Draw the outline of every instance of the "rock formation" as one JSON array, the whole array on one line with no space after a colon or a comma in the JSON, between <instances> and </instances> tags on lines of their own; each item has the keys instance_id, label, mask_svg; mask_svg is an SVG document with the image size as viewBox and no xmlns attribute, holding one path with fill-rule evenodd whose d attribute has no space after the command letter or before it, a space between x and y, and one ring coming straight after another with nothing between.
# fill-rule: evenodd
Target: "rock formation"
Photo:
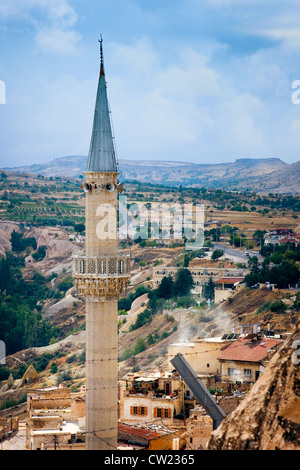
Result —
<instances>
[{"instance_id":1,"label":"rock formation","mask_svg":"<svg viewBox=\"0 0 300 470\"><path fill-rule=\"evenodd\" d=\"M296 350L298 345L300 348L300 322L298 322L294 332L281 348L274 356L242 403L224 420L217 430L213 432L208 445L208 450L300 450L300 349Z\"/></svg>"}]
</instances>

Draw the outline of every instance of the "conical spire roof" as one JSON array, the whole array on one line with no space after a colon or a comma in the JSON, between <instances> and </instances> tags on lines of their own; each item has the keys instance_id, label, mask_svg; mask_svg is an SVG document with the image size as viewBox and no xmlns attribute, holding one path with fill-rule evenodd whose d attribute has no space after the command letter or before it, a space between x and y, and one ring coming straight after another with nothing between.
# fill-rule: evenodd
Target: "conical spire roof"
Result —
<instances>
[{"instance_id":1,"label":"conical spire roof","mask_svg":"<svg viewBox=\"0 0 300 470\"><path fill-rule=\"evenodd\" d=\"M87 167L87 172L117 172L117 167L115 151L110 118L110 114L107 95L107 91L104 68L103 58L102 39L100 41L100 55L101 59L99 80L98 85L95 108L92 134Z\"/></svg>"}]
</instances>

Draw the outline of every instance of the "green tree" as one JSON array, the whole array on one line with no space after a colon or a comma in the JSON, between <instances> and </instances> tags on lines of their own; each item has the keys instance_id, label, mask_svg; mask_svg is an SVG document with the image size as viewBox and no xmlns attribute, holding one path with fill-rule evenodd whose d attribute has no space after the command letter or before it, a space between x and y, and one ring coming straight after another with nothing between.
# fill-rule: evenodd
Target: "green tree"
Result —
<instances>
[{"instance_id":1,"label":"green tree","mask_svg":"<svg viewBox=\"0 0 300 470\"><path fill-rule=\"evenodd\" d=\"M256 256L252 256L254 257L249 258L248 262L248 266L250 270L251 274L255 274L259 273L259 267L258 258Z\"/></svg>"},{"instance_id":2,"label":"green tree","mask_svg":"<svg viewBox=\"0 0 300 470\"><path fill-rule=\"evenodd\" d=\"M205 299L211 301L209 302L214 302L215 296L215 284L211 276L210 276L209 280L205 283L202 289L202 297Z\"/></svg>"},{"instance_id":3,"label":"green tree","mask_svg":"<svg viewBox=\"0 0 300 470\"><path fill-rule=\"evenodd\" d=\"M1 258L0 261L0 291L5 292L9 295L12 291L12 281L11 268L11 264L8 258L7 257L5 258Z\"/></svg>"},{"instance_id":4,"label":"green tree","mask_svg":"<svg viewBox=\"0 0 300 470\"><path fill-rule=\"evenodd\" d=\"M234 233L233 232L230 236L229 242L230 244L236 246L234 247L239 247L244 245L244 243L241 237Z\"/></svg>"},{"instance_id":5,"label":"green tree","mask_svg":"<svg viewBox=\"0 0 300 470\"><path fill-rule=\"evenodd\" d=\"M287 310L287 306L282 300L278 299L275 300L275 301L271 303L270 308L270 309L272 312L283 313Z\"/></svg>"},{"instance_id":6,"label":"green tree","mask_svg":"<svg viewBox=\"0 0 300 470\"><path fill-rule=\"evenodd\" d=\"M142 337L138 338L137 337L134 347L134 355L138 354L146 349L146 346L144 338L140 338Z\"/></svg>"},{"instance_id":7,"label":"green tree","mask_svg":"<svg viewBox=\"0 0 300 470\"><path fill-rule=\"evenodd\" d=\"M264 234L267 233L266 230L256 230L254 233L252 238L255 239L260 240L264 238Z\"/></svg>"},{"instance_id":8,"label":"green tree","mask_svg":"<svg viewBox=\"0 0 300 470\"><path fill-rule=\"evenodd\" d=\"M184 256L183 265L184 267L188 267L189 265L189 263L191 258L189 253L185 253Z\"/></svg>"},{"instance_id":9,"label":"green tree","mask_svg":"<svg viewBox=\"0 0 300 470\"><path fill-rule=\"evenodd\" d=\"M299 291L296 295L296 296L295 300L293 304L293 308L297 310L300 310L300 293Z\"/></svg>"},{"instance_id":10,"label":"green tree","mask_svg":"<svg viewBox=\"0 0 300 470\"><path fill-rule=\"evenodd\" d=\"M136 322L132 325L130 327L130 331L131 331L135 330L148 323L151 322L153 313L151 310L147 309L145 309L145 310L137 315L137 317Z\"/></svg>"},{"instance_id":11,"label":"green tree","mask_svg":"<svg viewBox=\"0 0 300 470\"><path fill-rule=\"evenodd\" d=\"M10 241L11 243L12 251L13 251L18 253L24 250L24 246L22 238L22 234L18 233L14 230L13 230Z\"/></svg>"},{"instance_id":12,"label":"green tree","mask_svg":"<svg viewBox=\"0 0 300 470\"><path fill-rule=\"evenodd\" d=\"M152 334L150 333L147 337L147 341L148 345L151 345L155 343L154 339Z\"/></svg>"},{"instance_id":13,"label":"green tree","mask_svg":"<svg viewBox=\"0 0 300 470\"><path fill-rule=\"evenodd\" d=\"M194 281L193 280L192 275L189 270L184 268L180 268L177 273L174 285L174 292L176 296L185 296L189 294L194 285Z\"/></svg>"},{"instance_id":14,"label":"green tree","mask_svg":"<svg viewBox=\"0 0 300 470\"><path fill-rule=\"evenodd\" d=\"M268 279L267 280L272 284L276 284L278 288L288 288L289 286L293 286L299 282L300 272L298 266L294 263L283 261L281 264L272 268L267 275Z\"/></svg>"},{"instance_id":15,"label":"green tree","mask_svg":"<svg viewBox=\"0 0 300 470\"><path fill-rule=\"evenodd\" d=\"M174 282L172 276L168 275L170 276L164 276L157 290L157 295L159 298L168 299L172 298L174 294Z\"/></svg>"},{"instance_id":16,"label":"green tree","mask_svg":"<svg viewBox=\"0 0 300 470\"><path fill-rule=\"evenodd\" d=\"M276 252L270 256L270 261L275 264L278 265L281 263L284 258L284 254Z\"/></svg>"},{"instance_id":17,"label":"green tree","mask_svg":"<svg viewBox=\"0 0 300 470\"><path fill-rule=\"evenodd\" d=\"M190 295L185 296L181 297L180 297L177 302L177 307L190 308L188 307L196 306L197 304L196 300Z\"/></svg>"},{"instance_id":18,"label":"green tree","mask_svg":"<svg viewBox=\"0 0 300 470\"><path fill-rule=\"evenodd\" d=\"M74 229L77 232L81 233L85 231L85 224L75 224Z\"/></svg>"},{"instance_id":19,"label":"green tree","mask_svg":"<svg viewBox=\"0 0 300 470\"><path fill-rule=\"evenodd\" d=\"M52 362L50 369L51 374L53 374L57 373L58 369L57 364L54 362Z\"/></svg>"},{"instance_id":20,"label":"green tree","mask_svg":"<svg viewBox=\"0 0 300 470\"><path fill-rule=\"evenodd\" d=\"M45 245L41 245L40 247L39 245L38 251L32 254L32 258L36 261L39 261L45 258L46 254L47 246Z\"/></svg>"},{"instance_id":21,"label":"green tree","mask_svg":"<svg viewBox=\"0 0 300 470\"><path fill-rule=\"evenodd\" d=\"M71 275L67 275L58 285L58 289L63 292L65 292L72 287L73 287L73 279Z\"/></svg>"},{"instance_id":22,"label":"green tree","mask_svg":"<svg viewBox=\"0 0 300 470\"><path fill-rule=\"evenodd\" d=\"M213 260L217 260L223 256L224 255L224 251L220 249L215 249L217 250L214 250L211 256L212 261Z\"/></svg>"},{"instance_id":23,"label":"green tree","mask_svg":"<svg viewBox=\"0 0 300 470\"><path fill-rule=\"evenodd\" d=\"M264 282L264 278L261 273L250 273L246 275L244 280L246 284L247 287L251 287L258 283Z\"/></svg>"}]
</instances>

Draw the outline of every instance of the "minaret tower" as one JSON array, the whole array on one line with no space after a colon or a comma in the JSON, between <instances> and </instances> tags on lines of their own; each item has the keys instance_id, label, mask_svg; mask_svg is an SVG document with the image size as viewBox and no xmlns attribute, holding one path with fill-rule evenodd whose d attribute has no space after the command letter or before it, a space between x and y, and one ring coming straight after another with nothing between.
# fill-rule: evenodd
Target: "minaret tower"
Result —
<instances>
[{"instance_id":1,"label":"minaret tower","mask_svg":"<svg viewBox=\"0 0 300 470\"><path fill-rule=\"evenodd\" d=\"M73 274L78 291L85 296L86 306L86 450L111 450L117 448L118 416L118 333L117 329L118 299L125 291L130 275L129 257L120 254L118 250L117 223L117 206L118 194L122 186L117 182L118 174L108 103L103 58L102 37L100 43L100 73L97 92L91 141L85 179L82 188L86 194L86 231L85 252L84 256L75 256L73 262Z\"/></svg>"}]
</instances>

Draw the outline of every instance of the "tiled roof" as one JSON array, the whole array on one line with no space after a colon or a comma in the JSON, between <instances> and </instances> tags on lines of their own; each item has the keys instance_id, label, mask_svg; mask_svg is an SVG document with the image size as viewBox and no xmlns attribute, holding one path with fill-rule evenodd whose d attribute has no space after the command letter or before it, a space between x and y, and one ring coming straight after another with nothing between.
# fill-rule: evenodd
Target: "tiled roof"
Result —
<instances>
[{"instance_id":1,"label":"tiled roof","mask_svg":"<svg viewBox=\"0 0 300 470\"><path fill-rule=\"evenodd\" d=\"M297 235L296 235L292 237L288 236L286 237L281 239L280 241L283 242L294 242L299 240L296 240L300 237Z\"/></svg>"},{"instance_id":2,"label":"tiled roof","mask_svg":"<svg viewBox=\"0 0 300 470\"><path fill-rule=\"evenodd\" d=\"M272 348L274 348L282 342L282 340L271 339L263 338L257 340L256 338L249 338L240 338L233 343L229 345L224 347L220 352L219 360L224 360L243 361L250 362L259 362L267 358L268 351Z\"/></svg>"},{"instance_id":3,"label":"tiled roof","mask_svg":"<svg viewBox=\"0 0 300 470\"><path fill-rule=\"evenodd\" d=\"M118 427L119 433L121 432L122 433L129 434L139 440L148 441L151 439L155 439L161 436L161 433L156 432L149 429L132 426L122 423L118 423Z\"/></svg>"},{"instance_id":4,"label":"tiled roof","mask_svg":"<svg viewBox=\"0 0 300 470\"><path fill-rule=\"evenodd\" d=\"M242 282L244 281L244 277L223 277L223 278L216 280L215 283L230 283Z\"/></svg>"}]
</instances>

